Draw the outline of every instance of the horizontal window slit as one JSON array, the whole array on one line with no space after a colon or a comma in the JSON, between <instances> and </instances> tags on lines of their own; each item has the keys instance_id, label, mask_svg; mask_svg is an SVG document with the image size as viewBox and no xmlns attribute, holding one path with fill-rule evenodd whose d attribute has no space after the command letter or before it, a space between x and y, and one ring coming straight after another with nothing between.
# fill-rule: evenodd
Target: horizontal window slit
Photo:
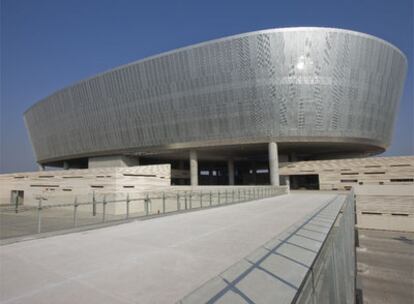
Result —
<instances>
[{"instance_id":1,"label":"horizontal window slit","mask_svg":"<svg viewBox=\"0 0 414 304\"><path fill-rule=\"evenodd\" d=\"M50 187L48 188L55 187L59 187L59 185L30 185L30 187Z\"/></svg>"},{"instance_id":2,"label":"horizontal window slit","mask_svg":"<svg viewBox=\"0 0 414 304\"><path fill-rule=\"evenodd\" d=\"M394 164L390 165L390 167L408 167L412 165L409 164Z\"/></svg>"},{"instance_id":3,"label":"horizontal window slit","mask_svg":"<svg viewBox=\"0 0 414 304\"><path fill-rule=\"evenodd\" d=\"M414 180L413 178L402 178L398 179L390 179L391 182L413 182Z\"/></svg>"},{"instance_id":4,"label":"horizontal window slit","mask_svg":"<svg viewBox=\"0 0 414 304\"><path fill-rule=\"evenodd\" d=\"M365 172L364 174L368 175L371 174L385 174L385 172Z\"/></svg>"},{"instance_id":5,"label":"horizontal window slit","mask_svg":"<svg viewBox=\"0 0 414 304\"><path fill-rule=\"evenodd\" d=\"M146 174L123 174L123 176L138 177L156 177L156 175Z\"/></svg>"}]
</instances>

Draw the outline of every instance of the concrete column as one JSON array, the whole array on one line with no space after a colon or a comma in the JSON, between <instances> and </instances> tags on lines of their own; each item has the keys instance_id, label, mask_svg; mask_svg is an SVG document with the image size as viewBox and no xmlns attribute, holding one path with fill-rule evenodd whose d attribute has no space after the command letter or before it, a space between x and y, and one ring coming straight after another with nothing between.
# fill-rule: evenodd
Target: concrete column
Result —
<instances>
[{"instance_id":1,"label":"concrete column","mask_svg":"<svg viewBox=\"0 0 414 304\"><path fill-rule=\"evenodd\" d=\"M269 165L270 181L271 185L275 186L279 186L280 185L279 180L279 176L278 155L278 150L277 145L275 142L271 142L270 141L268 151L269 149Z\"/></svg>"},{"instance_id":2,"label":"concrete column","mask_svg":"<svg viewBox=\"0 0 414 304\"><path fill-rule=\"evenodd\" d=\"M69 163L66 161L64 161L63 164L63 168L64 170L68 170L69 168Z\"/></svg>"},{"instance_id":3,"label":"concrete column","mask_svg":"<svg viewBox=\"0 0 414 304\"><path fill-rule=\"evenodd\" d=\"M38 170L40 171L44 171L45 170L45 166L39 163L38 164Z\"/></svg>"},{"instance_id":4,"label":"concrete column","mask_svg":"<svg viewBox=\"0 0 414 304\"><path fill-rule=\"evenodd\" d=\"M234 185L235 183L235 178L234 161L232 160L228 160L227 166L228 168L228 177L229 185Z\"/></svg>"},{"instance_id":5,"label":"concrete column","mask_svg":"<svg viewBox=\"0 0 414 304\"><path fill-rule=\"evenodd\" d=\"M198 184L198 164L197 153L195 150L191 150L190 153L190 170L191 182L191 186L197 186Z\"/></svg>"}]
</instances>

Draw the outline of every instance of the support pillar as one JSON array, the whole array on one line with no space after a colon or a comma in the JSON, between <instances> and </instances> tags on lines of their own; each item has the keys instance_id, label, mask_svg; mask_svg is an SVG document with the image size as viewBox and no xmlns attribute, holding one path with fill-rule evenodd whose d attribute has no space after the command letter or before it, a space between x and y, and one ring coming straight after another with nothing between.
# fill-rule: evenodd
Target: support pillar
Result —
<instances>
[{"instance_id":1,"label":"support pillar","mask_svg":"<svg viewBox=\"0 0 414 304\"><path fill-rule=\"evenodd\" d=\"M279 174L278 155L278 151L277 144L274 142L270 142L268 147L269 153L269 166L270 180L270 184L273 186L278 186L280 185L279 180Z\"/></svg>"},{"instance_id":2,"label":"support pillar","mask_svg":"<svg viewBox=\"0 0 414 304\"><path fill-rule=\"evenodd\" d=\"M63 168L64 170L68 170L69 168L69 163L66 161L64 161L63 164Z\"/></svg>"},{"instance_id":3,"label":"support pillar","mask_svg":"<svg viewBox=\"0 0 414 304\"><path fill-rule=\"evenodd\" d=\"M38 170L41 171L45 171L45 166L39 163L38 164Z\"/></svg>"},{"instance_id":4,"label":"support pillar","mask_svg":"<svg viewBox=\"0 0 414 304\"><path fill-rule=\"evenodd\" d=\"M234 185L235 183L235 174L234 165L234 161L231 159L230 161L229 159L227 164L228 170L228 179L229 185Z\"/></svg>"},{"instance_id":5,"label":"support pillar","mask_svg":"<svg viewBox=\"0 0 414 304\"><path fill-rule=\"evenodd\" d=\"M190 172L191 182L191 186L197 186L198 184L198 164L197 153L195 150L191 150L190 153Z\"/></svg>"}]
</instances>

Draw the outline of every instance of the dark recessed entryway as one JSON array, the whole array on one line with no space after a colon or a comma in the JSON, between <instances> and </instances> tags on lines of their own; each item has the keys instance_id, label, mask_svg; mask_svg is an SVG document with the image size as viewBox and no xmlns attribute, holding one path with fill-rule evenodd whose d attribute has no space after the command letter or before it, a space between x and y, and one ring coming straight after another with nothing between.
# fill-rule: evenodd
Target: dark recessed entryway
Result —
<instances>
[{"instance_id":1,"label":"dark recessed entryway","mask_svg":"<svg viewBox=\"0 0 414 304\"><path fill-rule=\"evenodd\" d=\"M311 175L290 175L289 178L290 184L290 188L294 190L300 189L315 190L319 190L319 175L317 174L313 174Z\"/></svg>"}]
</instances>

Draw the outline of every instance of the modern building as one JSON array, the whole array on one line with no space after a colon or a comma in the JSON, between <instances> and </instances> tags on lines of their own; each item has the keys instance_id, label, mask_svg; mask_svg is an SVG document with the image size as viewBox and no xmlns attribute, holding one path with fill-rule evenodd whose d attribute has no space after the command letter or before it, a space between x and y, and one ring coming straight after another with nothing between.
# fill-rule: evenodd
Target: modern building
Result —
<instances>
[{"instance_id":1,"label":"modern building","mask_svg":"<svg viewBox=\"0 0 414 304\"><path fill-rule=\"evenodd\" d=\"M389 145L407 68L407 60L400 50L386 41L370 35L342 29L305 27L263 30L227 37L182 48L134 62L95 76L58 91L40 101L27 110L24 117L39 166L55 166L67 169L170 163L172 168L190 173L171 177L174 184L232 184L279 184L278 162L367 156L383 152Z\"/></svg>"}]
</instances>

